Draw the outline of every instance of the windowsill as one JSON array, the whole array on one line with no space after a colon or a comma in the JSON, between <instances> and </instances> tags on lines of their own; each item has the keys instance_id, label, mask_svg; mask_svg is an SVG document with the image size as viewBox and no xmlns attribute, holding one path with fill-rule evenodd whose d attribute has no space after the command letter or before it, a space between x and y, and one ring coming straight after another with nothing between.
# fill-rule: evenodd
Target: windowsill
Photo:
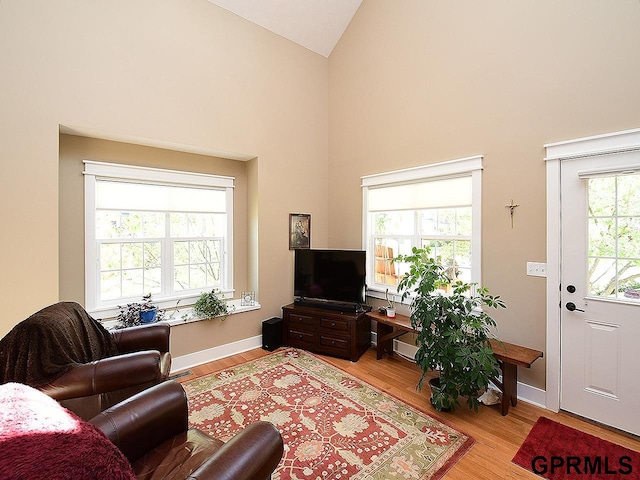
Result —
<instances>
[{"instance_id":1,"label":"windowsill","mask_svg":"<svg viewBox=\"0 0 640 480\"><path fill-rule=\"evenodd\" d=\"M204 318L194 317L192 307L185 307L174 311L168 312L167 317L161 322L167 323L171 326L182 325L201 321L214 320L218 317L210 318ZM241 299L237 299L226 302L232 309L227 316L229 316L250 311L259 310L262 306L255 301L254 305L241 305ZM116 318L102 321L104 327L109 330L115 329L117 324Z\"/></svg>"}]
</instances>

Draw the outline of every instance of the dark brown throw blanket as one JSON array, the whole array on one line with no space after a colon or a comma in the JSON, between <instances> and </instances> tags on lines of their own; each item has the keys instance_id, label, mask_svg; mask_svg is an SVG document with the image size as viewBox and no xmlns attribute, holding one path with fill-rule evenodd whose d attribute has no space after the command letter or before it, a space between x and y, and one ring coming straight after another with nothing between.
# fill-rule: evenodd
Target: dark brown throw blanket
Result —
<instances>
[{"instance_id":1,"label":"dark brown throw blanket","mask_svg":"<svg viewBox=\"0 0 640 480\"><path fill-rule=\"evenodd\" d=\"M0 341L0 383L17 382L36 387L43 385L57 378L78 364L82 364L112 356L118 353L107 330L78 304L74 302L61 302L42 309L17 325Z\"/></svg>"}]
</instances>

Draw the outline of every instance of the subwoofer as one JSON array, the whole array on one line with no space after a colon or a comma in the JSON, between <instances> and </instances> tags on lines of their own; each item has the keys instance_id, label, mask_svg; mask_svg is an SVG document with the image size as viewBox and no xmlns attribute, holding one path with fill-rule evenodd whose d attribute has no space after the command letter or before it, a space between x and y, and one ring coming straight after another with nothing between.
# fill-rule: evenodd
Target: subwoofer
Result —
<instances>
[{"instance_id":1,"label":"subwoofer","mask_svg":"<svg viewBox=\"0 0 640 480\"><path fill-rule=\"evenodd\" d=\"M262 322L262 348L269 351L273 351L282 346L282 318L274 317Z\"/></svg>"}]
</instances>

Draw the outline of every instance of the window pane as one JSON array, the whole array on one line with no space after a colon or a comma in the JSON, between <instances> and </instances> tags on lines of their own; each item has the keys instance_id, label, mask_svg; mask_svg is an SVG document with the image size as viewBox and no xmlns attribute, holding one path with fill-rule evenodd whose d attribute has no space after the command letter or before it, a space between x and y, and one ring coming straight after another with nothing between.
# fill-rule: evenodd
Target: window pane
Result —
<instances>
[{"instance_id":1,"label":"window pane","mask_svg":"<svg viewBox=\"0 0 640 480\"><path fill-rule=\"evenodd\" d=\"M377 238L375 241L375 256L374 260L375 282L384 285L396 286L403 272L403 264L390 261L400 254L407 254L411 253L411 243L410 239L391 238Z\"/></svg>"},{"instance_id":2,"label":"window pane","mask_svg":"<svg viewBox=\"0 0 640 480\"><path fill-rule=\"evenodd\" d=\"M144 242L144 268L161 267L161 242Z\"/></svg>"},{"instance_id":3,"label":"window pane","mask_svg":"<svg viewBox=\"0 0 640 480\"><path fill-rule=\"evenodd\" d=\"M588 230L589 246L588 251L589 256L612 257L616 257L615 219L611 218L590 218L588 224Z\"/></svg>"},{"instance_id":4,"label":"window pane","mask_svg":"<svg viewBox=\"0 0 640 480\"><path fill-rule=\"evenodd\" d=\"M189 289L189 265L184 265L182 266L176 266L174 270L174 288L176 291L180 291Z\"/></svg>"},{"instance_id":5,"label":"window pane","mask_svg":"<svg viewBox=\"0 0 640 480\"><path fill-rule=\"evenodd\" d=\"M420 215L421 235L434 235L438 233L438 209L420 210Z\"/></svg>"},{"instance_id":6,"label":"window pane","mask_svg":"<svg viewBox=\"0 0 640 480\"><path fill-rule=\"evenodd\" d=\"M185 265L189 263L189 242L183 241L174 242L174 265Z\"/></svg>"},{"instance_id":7,"label":"window pane","mask_svg":"<svg viewBox=\"0 0 640 480\"><path fill-rule=\"evenodd\" d=\"M395 212L380 212L373 215L374 234L379 235L387 235L391 234L396 235L412 235L414 232L414 220L415 216L413 211L397 211Z\"/></svg>"},{"instance_id":8,"label":"window pane","mask_svg":"<svg viewBox=\"0 0 640 480\"><path fill-rule=\"evenodd\" d=\"M420 219L420 234L425 236L442 235L451 236L455 235L464 236L471 236L471 207L459 207L457 208L433 209L423 210L419 211Z\"/></svg>"},{"instance_id":9,"label":"window pane","mask_svg":"<svg viewBox=\"0 0 640 480\"><path fill-rule=\"evenodd\" d=\"M160 293L161 291L162 272L161 268L146 268L143 270L144 278L144 294L150 293L155 294Z\"/></svg>"},{"instance_id":10,"label":"window pane","mask_svg":"<svg viewBox=\"0 0 640 480\"><path fill-rule=\"evenodd\" d=\"M442 235L454 235L456 231L456 209L440 209L438 217L438 232Z\"/></svg>"},{"instance_id":11,"label":"window pane","mask_svg":"<svg viewBox=\"0 0 640 480\"><path fill-rule=\"evenodd\" d=\"M225 214L199 214L177 213L172 213L170 216L170 235L175 238L180 237L220 237L225 236L227 219Z\"/></svg>"},{"instance_id":12,"label":"window pane","mask_svg":"<svg viewBox=\"0 0 640 480\"><path fill-rule=\"evenodd\" d=\"M174 257L175 261L174 284L174 289L179 290L183 290L196 289L208 287L217 287L221 286L221 268L222 248L223 242L220 240L199 240L197 241L178 241L174 242Z\"/></svg>"},{"instance_id":13,"label":"window pane","mask_svg":"<svg viewBox=\"0 0 640 480\"><path fill-rule=\"evenodd\" d=\"M135 238L156 238L164 236L164 214L160 213L146 212L131 212L125 211L119 212L98 210L96 213L96 238L101 239L114 239L118 238L122 239Z\"/></svg>"},{"instance_id":14,"label":"window pane","mask_svg":"<svg viewBox=\"0 0 640 480\"><path fill-rule=\"evenodd\" d=\"M610 297L615 294L616 270L616 261L613 259L593 258L589 260L589 285L588 290L590 295Z\"/></svg>"},{"instance_id":15,"label":"window pane","mask_svg":"<svg viewBox=\"0 0 640 480\"><path fill-rule=\"evenodd\" d=\"M120 244L119 243L115 244L100 244L100 270L103 271L113 270L117 270L121 269L121 253Z\"/></svg>"},{"instance_id":16,"label":"window pane","mask_svg":"<svg viewBox=\"0 0 640 480\"><path fill-rule=\"evenodd\" d=\"M625 258L631 258L640 259L640 217L633 218L618 218L618 247L619 245L618 257Z\"/></svg>"},{"instance_id":17,"label":"window pane","mask_svg":"<svg viewBox=\"0 0 640 480\"><path fill-rule=\"evenodd\" d=\"M620 260L618 263L619 268L618 273L619 282L618 287L618 296L627 299L640 300L640 260Z\"/></svg>"},{"instance_id":18,"label":"window pane","mask_svg":"<svg viewBox=\"0 0 640 480\"><path fill-rule=\"evenodd\" d=\"M589 178L587 186L589 205L588 234L589 278L589 294L604 297L640 300L640 296L637 292L640 278L640 197L637 193L640 182L640 175L620 175L600 178Z\"/></svg>"},{"instance_id":19,"label":"window pane","mask_svg":"<svg viewBox=\"0 0 640 480\"><path fill-rule=\"evenodd\" d=\"M472 236L472 207L462 207L457 209L457 219L456 223L457 227L456 230L457 235L466 236Z\"/></svg>"},{"instance_id":20,"label":"window pane","mask_svg":"<svg viewBox=\"0 0 640 480\"><path fill-rule=\"evenodd\" d=\"M207 281L206 270L205 265L199 264L201 265L192 265L190 272L190 288L203 288L207 286Z\"/></svg>"},{"instance_id":21,"label":"window pane","mask_svg":"<svg viewBox=\"0 0 640 480\"><path fill-rule=\"evenodd\" d=\"M471 268L471 241L457 240L454 242L455 248L455 261L458 266L462 267Z\"/></svg>"},{"instance_id":22,"label":"window pane","mask_svg":"<svg viewBox=\"0 0 640 480\"><path fill-rule=\"evenodd\" d=\"M593 178L588 180L588 204L590 216L610 216L615 215L616 184L615 177L604 177L602 178Z\"/></svg>"},{"instance_id":23,"label":"window pane","mask_svg":"<svg viewBox=\"0 0 640 480\"><path fill-rule=\"evenodd\" d=\"M122 269L142 268L143 264L143 243L125 243L121 245L122 253Z\"/></svg>"},{"instance_id":24,"label":"window pane","mask_svg":"<svg viewBox=\"0 0 640 480\"><path fill-rule=\"evenodd\" d=\"M617 185L618 215L623 216L640 216L640 196L638 193L640 190L640 175L634 174L636 175L625 175L617 177Z\"/></svg>"},{"instance_id":25,"label":"window pane","mask_svg":"<svg viewBox=\"0 0 640 480\"><path fill-rule=\"evenodd\" d=\"M143 269L136 269L134 270L124 270L122 273L122 297L141 297L146 294L143 287L144 284Z\"/></svg>"},{"instance_id":26,"label":"window pane","mask_svg":"<svg viewBox=\"0 0 640 480\"><path fill-rule=\"evenodd\" d=\"M105 272L101 273L100 278L100 296L101 300L111 300L116 299L122 297L121 288L121 274L120 270L115 272Z\"/></svg>"}]
</instances>

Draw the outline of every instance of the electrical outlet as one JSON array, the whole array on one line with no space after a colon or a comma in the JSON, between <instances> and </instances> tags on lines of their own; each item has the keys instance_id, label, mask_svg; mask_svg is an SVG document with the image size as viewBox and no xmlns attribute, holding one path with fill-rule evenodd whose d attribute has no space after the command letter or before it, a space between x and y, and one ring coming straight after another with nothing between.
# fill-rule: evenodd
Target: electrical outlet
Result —
<instances>
[{"instance_id":1,"label":"electrical outlet","mask_svg":"<svg viewBox=\"0 0 640 480\"><path fill-rule=\"evenodd\" d=\"M527 262L527 275L530 276L546 277L546 263L532 262Z\"/></svg>"}]
</instances>

